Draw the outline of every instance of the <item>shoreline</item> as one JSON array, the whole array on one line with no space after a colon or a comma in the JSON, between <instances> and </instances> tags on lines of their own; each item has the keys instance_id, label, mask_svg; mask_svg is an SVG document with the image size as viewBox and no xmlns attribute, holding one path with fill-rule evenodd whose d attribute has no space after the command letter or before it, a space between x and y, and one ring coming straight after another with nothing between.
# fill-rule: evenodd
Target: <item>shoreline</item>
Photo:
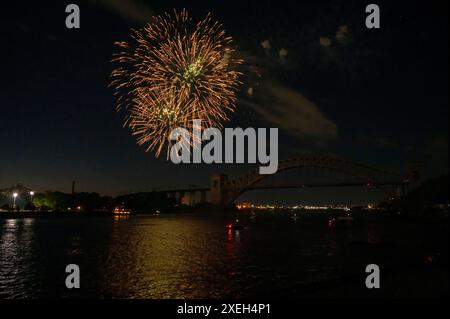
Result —
<instances>
[{"instance_id":1,"label":"shoreline","mask_svg":"<svg viewBox=\"0 0 450 319\"><path fill-rule=\"evenodd\" d=\"M213 216L219 213L215 210L208 210L191 208L182 210L177 209L169 210L162 210L159 214L154 212L144 213L146 212L137 212L126 215L118 215L108 211L92 211L72 212L56 211L10 212L0 211L0 220L9 219L50 218L92 218L107 217L126 218L144 216L161 216L174 215L201 214ZM392 222L408 222L428 224L429 223L444 223L444 225L448 223L449 216L445 214L426 214L422 215L410 214L404 214L400 216L387 214L369 214L365 215L355 214L353 224L358 224L361 222L366 222L372 220L388 220ZM250 213L242 211L238 212L231 210L227 212L222 210L219 212L227 214L238 214L242 219L250 218ZM330 216L330 212L319 212L312 214L305 214L304 217L327 218ZM290 212L282 212L274 215L290 215ZM267 213L269 217L273 215L272 213ZM261 214L266 215L262 211ZM297 217L301 218L301 214Z\"/></svg>"}]
</instances>

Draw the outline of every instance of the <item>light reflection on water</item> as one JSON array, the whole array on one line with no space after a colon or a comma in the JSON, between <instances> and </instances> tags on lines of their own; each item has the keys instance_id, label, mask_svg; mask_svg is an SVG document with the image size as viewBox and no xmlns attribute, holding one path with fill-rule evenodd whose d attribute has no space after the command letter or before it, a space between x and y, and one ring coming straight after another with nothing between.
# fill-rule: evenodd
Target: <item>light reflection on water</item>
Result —
<instances>
[{"instance_id":1,"label":"light reflection on water","mask_svg":"<svg viewBox=\"0 0 450 319\"><path fill-rule=\"evenodd\" d=\"M33 229L34 219L8 219L3 223L0 241L0 297L25 298L33 297L33 291L40 291L37 284L33 256L34 252L32 248L34 237Z\"/></svg>"},{"instance_id":2,"label":"light reflection on water","mask_svg":"<svg viewBox=\"0 0 450 319\"><path fill-rule=\"evenodd\" d=\"M241 297L289 295L291 291L310 283L329 280L359 271L371 261L394 263L396 258L407 258L415 249L416 243L410 242L408 247L400 246L379 251L350 246L348 242L357 241L374 242L393 241L398 237L396 229L374 223L340 229L330 228L323 218L300 218L294 222L290 217L273 215L259 217L255 220L247 220L248 229L240 231L226 230L227 219L220 216L190 215L166 216L135 216L124 218L106 218L0 219L0 298L73 297L118 298L233 298ZM66 264L79 264L81 271L81 290L67 290L64 285ZM401 235L408 233L406 227Z\"/></svg>"}]
</instances>

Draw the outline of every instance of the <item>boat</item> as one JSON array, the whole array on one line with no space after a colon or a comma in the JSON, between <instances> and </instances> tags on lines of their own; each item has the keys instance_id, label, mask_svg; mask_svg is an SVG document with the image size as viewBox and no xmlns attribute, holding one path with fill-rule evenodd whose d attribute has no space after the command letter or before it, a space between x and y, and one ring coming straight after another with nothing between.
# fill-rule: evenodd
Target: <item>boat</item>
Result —
<instances>
[{"instance_id":1,"label":"boat","mask_svg":"<svg viewBox=\"0 0 450 319\"><path fill-rule=\"evenodd\" d=\"M245 227L241 224L240 224L238 219L233 223L231 223L226 226L228 230L234 230L238 231L239 230L243 230Z\"/></svg>"},{"instance_id":2,"label":"boat","mask_svg":"<svg viewBox=\"0 0 450 319\"><path fill-rule=\"evenodd\" d=\"M331 225L335 225L339 223L347 223L349 224L354 221L354 220L353 216L349 213L344 216L335 216L328 219L328 223L331 227Z\"/></svg>"},{"instance_id":3,"label":"boat","mask_svg":"<svg viewBox=\"0 0 450 319\"><path fill-rule=\"evenodd\" d=\"M123 205L118 205L120 206L116 206L114 210L114 215L120 215L118 216L125 215L129 215L131 214L130 210L129 210Z\"/></svg>"}]
</instances>

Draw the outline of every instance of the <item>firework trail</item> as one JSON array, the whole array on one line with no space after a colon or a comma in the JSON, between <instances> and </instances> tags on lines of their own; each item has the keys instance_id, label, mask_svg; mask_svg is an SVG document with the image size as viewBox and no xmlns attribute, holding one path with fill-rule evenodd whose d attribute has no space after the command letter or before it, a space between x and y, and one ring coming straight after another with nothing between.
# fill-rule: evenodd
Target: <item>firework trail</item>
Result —
<instances>
[{"instance_id":1,"label":"firework trail","mask_svg":"<svg viewBox=\"0 0 450 319\"><path fill-rule=\"evenodd\" d=\"M112 62L119 65L113 70L111 86L114 87L117 100L117 110L125 109L125 126L129 126L139 145L147 145L147 151L153 150L158 157L166 145L168 149L172 145L168 135L175 127L183 127L191 131L193 119L202 119L204 127L223 127L223 123L228 121L228 114L235 110L236 92L240 84L239 77L241 73L235 70L242 60L233 59L232 38L227 36L218 22L213 22L210 15L198 23L194 24L185 9L180 12L156 17L143 28L132 32L132 41L115 43L119 50L114 56Z\"/></svg>"}]
</instances>

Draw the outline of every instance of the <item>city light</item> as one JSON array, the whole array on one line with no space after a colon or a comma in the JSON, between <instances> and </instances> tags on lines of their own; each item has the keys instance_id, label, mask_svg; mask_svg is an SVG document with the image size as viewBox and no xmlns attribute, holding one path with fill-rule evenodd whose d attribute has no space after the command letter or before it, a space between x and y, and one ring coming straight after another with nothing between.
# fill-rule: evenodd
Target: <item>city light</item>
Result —
<instances>
[{"instance_id":1,"label":"city light","mask_svg":"<svg viewBox=\"0 0 450 319\"><path fill-rule=\"evenodd\" d=\"M18 197L18 193L14 192L16 193L13 193L13 207L15 210L16 206L16 198Z\"/></svg>"},{"instance_id":2,"label":"city light","mask_svg":"<svg viewBox=\"0 0 450 319\"><path fill-rule=\"evenodd\" d=\"M351 205L336 205L331 204L327 205L288 205L266 204L262 204L242 203L238 203L236 206L237 209L242 210L250 209L259 210L273 210L277 209L302 210L336 210L351 211Z\"/></svg>"}]
</instances>

